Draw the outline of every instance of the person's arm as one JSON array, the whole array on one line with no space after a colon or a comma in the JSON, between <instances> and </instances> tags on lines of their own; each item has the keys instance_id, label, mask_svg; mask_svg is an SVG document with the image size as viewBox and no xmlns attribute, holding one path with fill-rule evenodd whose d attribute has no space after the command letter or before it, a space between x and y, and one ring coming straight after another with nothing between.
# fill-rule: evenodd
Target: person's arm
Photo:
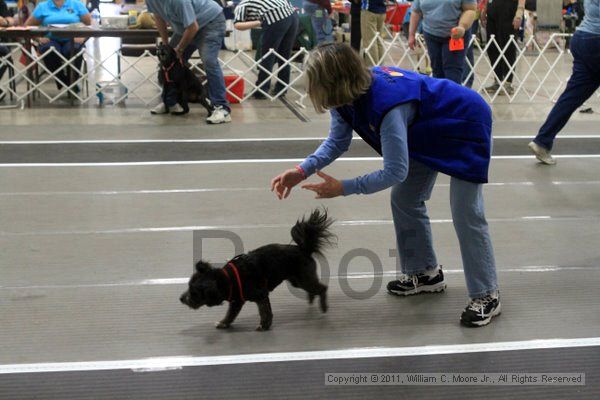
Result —
<instances>
[{"instance_id":1,"label":"person's arm","mask_svg":"<svg viewBox=\"0 0 600 400\"><path fill-rule=\"evenodd\" d=\"M345 122L337 111L331 109L330 113L331 115L330 130L329 135L326 139L313 154L307 157L299 166L304 173L306 178L328 165L349 149L352 139L352 134L353 130L351 126Z\"/></svg>"},{"instance_id":2,"label":"person's arm","mask_svg":"<svg viewBox=\"0 0 600 400\"><path fill-rule=\"evenodd\" d=\"M383 169L352 179L342 181L345 196L352 194L369 194L386 189L405 180L408 174L409 162L409 156L407 138L408 128L416 112L416 106L410 102L396 107L389 112L383 119L380 130L383 161Z\"/></svg>"},{"instance_id":3,"label":"person's arm","mask_svg":"<svg viewBox=\"0 0 600 400\"><path fill-rule=\"evenodd\" d=\"M476 15L477 5L475 1L475 3L467 2L463 2L462 9L463 11L460 18L457 26L452 29L451 36L452 38L457 39L464 37L466 31L471 28L475 19Z\"/></svg>"},{"instance_id":4,"label":"person's arm","mask_svg":"<svg viewBox=\"0 0 600 400\"><path fill-rule=\"evenodd\" d=\"M175 49L179 57L181 57L187 47L192 41L199 30L199 26L196 18L196 14L191 1L179 1L181 2L174 3L177 10L175 10L177 15L181 16L184 29L182 36L179 42L175 47Z\"/></svg>"},{"instance_id":5,"label":"person's arm","mask_svg":"<svg viewBox=\"0 0 600 400\"><path fill-rule=\"evenodd\" d=\"M162 43L167 44L169 43L169 37L168 33L167 24L165 20L159 15L158 14L154 14L156 26L160 36Z\"/></svg>"},{"instance_id":6,"label":"person's arm","mask_svg":"<svg viewBox=\"0 0 600 400\"><path fill-rule=\"evenodd\" d=\"M184 52L187 47L193 40L199 29L198 21L194 20L192 24L186 27L183 33L182 37L179 42L175 48L177 55L181 58Z\"/></svg>"},{"instance_id":7,"label":"person's arm","mask_svg":"<svg viewBox=\"0 0 600 400\"><path fill-rule=\"evenodd\" d=\"M518 0L518 3L516 12L513 21L513 27L515 30L519 30L522 24L523 16L524 16L525 4L525 0Z\"/></svg>"},{"instance_id":8,"label":"person's arm","mask_svg":"<svg viewBox=\"0 0 600 400\"><path fill-rule=\"evenodd\" d=\"M237 22L234 25L235 29L242 31L250 29L257 28L261 27L262 25L261 21L257 20L253 21Z\"/></svg>"},{"instance_id":9,"label":"person's arm","mask_svg":"<svg viewBox=\"0 0 600 400\"><path fill-rule=\"evenodd\" d=\"M410 49L413 50L415 49L415 40L416 34L420 21L422 17L422 12L420 8L420 4L418 0L415 0L412 5L413 9L411 13L410 21L409 26L409 40L408 44Z\"/></svg>"}]
</instances>

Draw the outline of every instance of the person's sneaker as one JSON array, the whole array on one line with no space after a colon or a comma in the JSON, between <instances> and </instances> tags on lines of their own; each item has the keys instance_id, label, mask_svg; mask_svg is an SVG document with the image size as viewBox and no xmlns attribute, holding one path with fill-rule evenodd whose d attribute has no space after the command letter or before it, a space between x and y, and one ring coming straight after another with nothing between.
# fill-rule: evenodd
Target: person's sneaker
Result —
<instances>
[{"instance_id":1,"label":"person's sneaker","mask_svg":"<svg viewBox=\"0 0 600 400\"><path fill-rule=\"evenodd\" d=\"M207 119L207 123L212 124L216 124L227 123L231 122L231 116L229 111L222 106L216 106L210 115Z\"/></svg>"},{"instance_id":2,"label":"person's sneaker","mask_svg":"<svg viewBox=\"0 0 600 400\"><path fill-rule=\"evenodd\" d=\"M178 103L171 107L169 107L169 112L173 115L181 115L185 114L185 112L184 108Z\"/></svg>"},{"instance_id":3,"label":"person's sneaker","mask_svg":"<svg viewBox=\"0 0 600 400\"><path fill-rule=\"evenodd\" d=\"M500 86L497 82L485 88L485 91L488 93L493 94L497 92L499 90Z\"/></svg>"},{"instance_id":4,"label":"person's sneaker","mask_svg":"<svg viewBox=\"0 0 600 400\"><path fill-rule=\"evenodd\" d=\"M504 88L505 92L509 95L512 95L514 93L514 89L511 83L507 82L504 84Z\"/></svg>"},{"instance_id":5,"label":"person's sneaker","mask_svg":"<svg viewBox=\"0 0 600 400\"><path fill-rule=\"evenodd\" d=\"M164 103L161 103L159 104L151 110L151 114L156 115L162 114L166 114L170 111L169 110Z\"/></svg>"},{"instance_id":6,"label":"person's sneaker","mask_svg":"<svg viewBox=\"0 0 600 400\"><path fill-rule=\"evenodd\" d=\"M471 299L469 303L461 315L460 322L464 325L470 327L480 327L489 324L493 318L501 313L501 306L499 296L488 295L482 298Z\"/></svg>"},{"instance_id":7,"label":"person's sneaker","mask_svg":"<svg viewBox=\"0 0 600 400\"><path fill-rule=\"evenodd\" d=\"M539 161L543 163L548 165L552 165L557 164L555 160L552 156L549 150L548 150L543 147L532 141L528 145L530 150L536 157Z\"/></svg>"},{"instance_id":8,"label":"person's sneaker","mask_svg":"<svg viewBox=\"0 0 600 400\"><path fill-rule=\"evenodd\" d=\"M391 281L387 284L387 289L390 294L402 296L407 296L422 293L427 293L440 292L446 290L446 284L444 280L444 275L440 266L437 274L433 276L424 273L413 275L401 275L399 280Z\"/></svg>"}]
</instances>

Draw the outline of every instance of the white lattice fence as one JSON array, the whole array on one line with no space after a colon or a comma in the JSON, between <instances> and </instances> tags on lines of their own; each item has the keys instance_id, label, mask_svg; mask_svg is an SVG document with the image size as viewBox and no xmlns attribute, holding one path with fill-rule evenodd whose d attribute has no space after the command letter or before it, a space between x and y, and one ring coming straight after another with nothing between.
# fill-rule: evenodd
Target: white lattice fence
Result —
<instances>
[{"instance_id":1,"label":"white lattice fence","mask_svg":"<svg viewBox=\"0 0 600 400\"><path fill-rule=\"evenodd\" d=\"M146 106L159 102L161 88L157 81L158 61L148 50L138 57L124 57L118 49L101 56L82 48L73 58L68 59L54 49L43 54L27 49L19 43L8 44L12 52L0 61L14 70L12 75L7 74L0 84L0 88L18 103L32 97L43 98L52 103L66 96L81 103L102 102L112 94L111 103L119 103L129 99L135 99ZM474 49L474 63L467 61L468 71L465 82L473 78L473 89L479 92L489 102L530 102L555 100L562 91L570 74L572 59L569 53L563 49L563 43L570 35L552 34L542 46L532 37L524 44L518 43L514 38L502 49L492 36L484 45L474 38L471 43ZM301 106L307 97L304 88L300 83L303 76L302 61L308 54L307 50L301 49L288 60L271 50L260 60L254 60L254 52L222 52L220 61L224 74L236 76L227 86L227 91L236 101L244 102L258 92L273 101L286 93ZM427 73L431 71L425 43L422 36L417 37L418 46L414 51L409 49L407 42L400 34L385 37L376 36L365 50L365 55L373 65L390 65ZM485 88L498 79L493 68L502 60L506 60L506 52L510 45L517 46L516 60L509 69L514 74L512 91L501 84L496 90L489 91ZM257 82L258 73L262 68L266 73L267 79L272 81L272 87L278 82L282 88L278 93L268 93L260 88L264 82ZM60 87L55 84L61 71L67 71L71 66L77 69L74 81L67 86L64 81ZM63 65L58 71L50 71L44 63L44 59L53 53L63 61ZM383 55L377 60L372 60L369 49L378 43L384 47ZM286 65L291 68L290 83L281 82L277 75ZM267 57L274 57L276 61L272 71L264 70L260 62ZM500 55L499 59L492 65L487 53L492 46L496 47ZM246 90L240 95L233 89L242 79ZM201 72L201 61L192 60L192 68ZM25 65L19 62L23 55L33 61ZM75 60L82 55L84 60L83 65L75 65Z\"/></svg>"},{"instance_id":2,"label":"white lattice fence","mask_svg":"<svg viewBox=\"0 0 600 400\"><path fill-rule=\"evenodd\" d=\"M473 89L479 92L491 104L506 98L510 102L555 101L562 92L570 75L572 64L570 52L564 50L564 41L573 35L566 34L551 34L545 44L540 45L535 37L531 37L524 43L519 43L514 36L504 47L500 47L493 36L483 45L473 36L471 41L474 51L474 62L466 61L468 69L463 84L473 78ZM370 64L394 66L430 73L430 63L423 36L418 35L416 40L418 45L415 50L410 50L407 42L400 34L396 34L390 40L376 35L363 52ZM493 70L501 61L510 64L509 72L513 74L513 83L511 89L506 86L508 76L501 80ZM384 54L377 60L372 60L370 49L379 43L384 49ZM508 63L506 54L511 45L516 47L515 63ZM500 53L498 59L492 64L487 54L492 46ZM485 90L496 81L500 83L496 90ZM600 98L600 92L596 92L595 99Z\"/></svg>"},{"instance_id":3,"label":"white lattice fence","mask_svg":"<svg viewBox=\"0 0 600 400\"><path fill-rule=\"evenodd\" d=\"M126 57L118 50L99 56L82 48L69 60L53 48L42 54L33 49L29 50L17 42L9 45L11 53L0 61L14 70L13 76L9 76L0 83L0 88L18 102L22 102L33 96L44 98L51 104L66 96L83 103L102 101L113 93L112 102L119 103L127 99L136 99L146 106L157 103L160 98L161 87L158 82L158 61L148 49L138 57ZM300 62L309 54L304 48L296 52L287 60L272 49L256 62L253 52L226 52L220 61L224 74L235 75L235 79L227 85L227 92L236 100L242 102L250 98L255 92L259 92L272 101L283 95L292 95L300 104L306 95L304 91L299 89L297 84L303 73ZM51 55L56 55L64 64L55 71L50 71L43 61ZM269 93L261 89L262 84L271 79L274 87L276 83L281 88L278 93ZM74 80L68 85L60 78L61 72L68 72L71 67L78 71L72 74ZM287 66L291 69L290 82L287 83L278 78L278 73ZM268 71L261 66L261 61L268 57L275 57L273 71ZM191 60L191 68L203 75L202 64L200 60ZM243 79L245 90L240 96L233 88ZM267 78L260 82L256 82L259 70L267 71ZM76 65L76 61L81 56L85 61L80 65ZM31 59L29 63L19 62L26 58Z\"/></svg>"}]
</instances>

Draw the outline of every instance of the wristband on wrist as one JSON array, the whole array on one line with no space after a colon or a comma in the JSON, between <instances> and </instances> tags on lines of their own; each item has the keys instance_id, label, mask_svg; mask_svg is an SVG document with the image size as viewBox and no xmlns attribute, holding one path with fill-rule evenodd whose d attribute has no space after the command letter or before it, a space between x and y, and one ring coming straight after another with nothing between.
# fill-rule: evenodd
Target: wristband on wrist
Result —
<instances>
[{"instance_id":1,"label":"wristband on wrist","mask_svg":"<svg viewBox=\"0 0 600 400\"><path fill-rule=\"evenodd\" d=\"M300 165L296 165L295 168L296 170L302 174L303 179L307 179L305 171L303 169Z\"/></svg>"}]
</instances>

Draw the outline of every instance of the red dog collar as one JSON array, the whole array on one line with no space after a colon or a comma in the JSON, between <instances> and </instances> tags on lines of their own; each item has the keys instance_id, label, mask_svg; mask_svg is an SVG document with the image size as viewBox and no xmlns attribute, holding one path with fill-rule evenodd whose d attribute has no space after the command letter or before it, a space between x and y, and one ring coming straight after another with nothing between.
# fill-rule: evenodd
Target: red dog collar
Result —
<instances>
[{"instance_id":1,"label":"red dog collar","mask_svg":"<svg viewBox=\"0 0 600 400\"><path fill-rule=\"evenodd\" d=\"M230 266L232 271L235 276L239 290L240 298L242 302L246 302L245 301L241 279L237 268L233 262L228 262L228 264L224 267L222 269L223 272L227 278L229 282L229 290L228 301L232 301L232 283L226 268Z\"/></svg>"}]
</instances>

